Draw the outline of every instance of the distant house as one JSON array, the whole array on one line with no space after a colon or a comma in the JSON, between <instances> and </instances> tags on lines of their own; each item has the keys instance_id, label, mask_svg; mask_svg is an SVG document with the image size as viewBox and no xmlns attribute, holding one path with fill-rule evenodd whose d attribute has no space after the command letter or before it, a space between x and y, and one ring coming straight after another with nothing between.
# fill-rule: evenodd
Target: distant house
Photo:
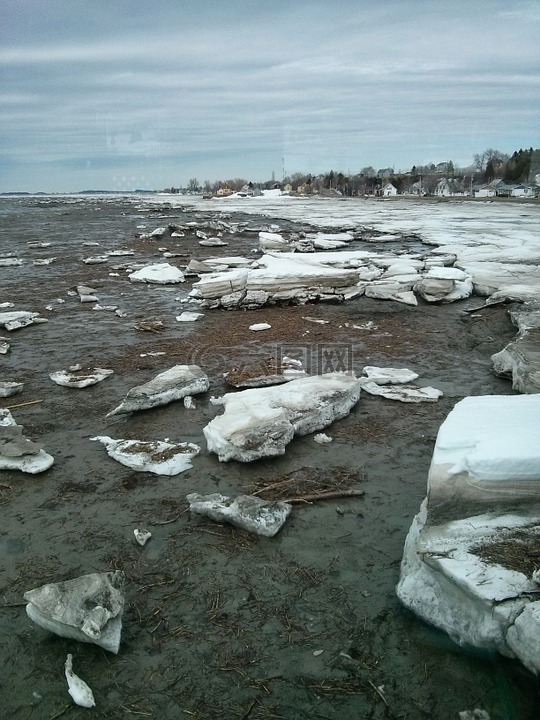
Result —
<instances>
[{"instance_id":1,"label":"distant house","mask_svg":"<svg viewBox=\"0 0 540 720\"><path fill-rule=\"evenodd\" d=\"M480 186L475 186L473 189L474 197L495 197L496 193L495 189L490 185L486 185Z\"/></svg>"},{"instance_id":2,"label":"distant house","mask_svg":"<svg viewBox=\"0 0 540 720\"><path fill-rule=\"evenodd\" d=\"M516 185L512 187L511 196L516 197L526 197L528 188L526 186L522 185Z\"/></svg>"},{"instance_id":3,"label":"distant house","mask_svg":"<svg viewBox=\"0 0 540 720\"><path fill-rule=\"evenodd\" d=\"M422 195L422 184L419 180L410 186L408 190L408 194L413 195L419 196Z\"/></svg>"},{"instance_id":4,"label":"distant house","mask_svg":"<svg viewBox=\"0 0 540 720\"><path fill-rule=\"evenodd\" d=\"M382 168L377 171L377 177L382 178L387 178L391 177L394 173L393 168Z\"/></svg>"},{"instance_id":5,"label":"distant house","mask_svg":"<svg viewBox=\"0 0 540 720\"><path fill-rule=\"evenodd\" d=\"M231 195L233 191L227 186L226 185L221 187L217 190L217 196L223 197Z\"/></svg>"},{"instance_id":6,"label":"distant house","mask_svg":"<svg viewBox=\"0 0 540 720\"><path fill-rule=\"evenodd\" d=\"M396 187L391 183L388 183L383 186L382 190L382 194L384 197L395 196L399 193Z\"/></svg>"},{"instance_id":7,"label":"distant house","mask_svg":"<svg viewBox=\"0 0 540 720\"><path fill-rule=\"evenodd\" d=\"M462 196L466 194L462 183L456 179L450 178L442 178L437 184L434 194L439 197Z\"/></svg>"}]
</instances>

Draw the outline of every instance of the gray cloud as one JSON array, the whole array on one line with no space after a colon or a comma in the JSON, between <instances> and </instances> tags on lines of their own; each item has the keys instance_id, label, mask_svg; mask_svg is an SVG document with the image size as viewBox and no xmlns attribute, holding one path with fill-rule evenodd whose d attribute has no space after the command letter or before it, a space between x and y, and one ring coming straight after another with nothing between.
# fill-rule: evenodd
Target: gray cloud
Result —
<instances>
[{"instance_id":1,"label":"gray cloud","mask_svg":"<svg viewBox=\"0 0 540 720\"><path fill-rule=\"evenodd\" d=\"M183 183L191 176L208 179L239 176L265 180L285 162L286 171L357 170L369 164L407 169L416 163L447 160L468 165L474 153L492 145L506 151L538 144L540 15L537 2L505 2L498 0L457 1L444 5L434 0L388 0L384 3L307 0L301 3L233 0L225 3L164 0L159 4L121 0L113 2L5 0L6 10L0 49L0 102L2 175L0 190L17 188L67 190L90 185L108 187L119 176L143 179L152 187Z\"/></svg>"}]
</instances>

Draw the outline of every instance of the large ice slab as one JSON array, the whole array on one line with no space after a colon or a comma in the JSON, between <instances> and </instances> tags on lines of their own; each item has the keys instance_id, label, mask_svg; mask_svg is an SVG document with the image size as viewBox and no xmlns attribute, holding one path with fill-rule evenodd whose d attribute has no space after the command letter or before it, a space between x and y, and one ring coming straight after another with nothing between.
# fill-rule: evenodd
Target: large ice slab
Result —
<instances>
[{"instance_id":1,"label":"large ice slab","mask_svg":"<svg viewBox=\"0 0 540 720\"><path fill-rule=\"evenodd\" d=\"M540 500L540 394L516 396L490 396L468 397L457 403L441 426L436 441L428 477L428 495L431 509L444 505L447 509L454 503L460 507L463 502L482 504L490 508L500 501L527 502L534 499Z\"/></svg>"},{"instance_id":2,"label":"large ice slab","mask_svg":"<svg viewBox=\"0 0 540 720\"><path fill-rule=\"evenodd\" d=\"M216 453L221 461L236 460L247 462L263 457L281 455L295 434L303 435L323 429L334 421L347 415L360 398L361 383L354 375L343 373L329 373L324 375L304 377L283 385L225 394L222 399L224 414L215 418L203 429L209 450Z\"/></svg>"},{"instance_id":3,"label":"large ice slab","mask_svg":"<svg viewBox=\"0 0 540 720\"><path fill-rule=\"evenodd\" d=\"M468 397L457 404L439 429L428 477L428 495L411 526L405 545L397 593L403 603L422 618L445 631L458 643L490 649L520 659L533 673L540 673L540 589L539 574L529 556L529 548L537 548L540 538L540 395Z\"/></svg>"},{"instance_id":4,"label":"large ice slab","mask_svg":"<svg viewBox=\"0 0 540 720\"><path fill-rule=\"evenodd\" d=\"M531 308L526 305L510 312L510 316L513 322L518 328L519 332L515 340L510 343L502 350L491 357L494 372L499 375L511 378L513 389L522 393L540 393L540 310L537 303Z\"/></svg>"}]
</instances>

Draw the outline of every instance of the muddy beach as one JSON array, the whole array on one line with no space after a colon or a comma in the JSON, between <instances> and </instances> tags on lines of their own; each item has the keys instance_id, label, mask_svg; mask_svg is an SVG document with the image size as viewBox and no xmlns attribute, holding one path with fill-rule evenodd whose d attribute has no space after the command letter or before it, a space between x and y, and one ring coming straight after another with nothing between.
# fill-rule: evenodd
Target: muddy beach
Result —
<instances>
[{"instance_id":1,"label":"muddy beach","mask_svg":"<svg viewBox=\"0 0 540 720\"><path fill-rule=\"evenodd\" d=\"M534 720L540 703L538 681L515 661L462 648L402 608L395 595L404 540L426 491L426 479L437 429L456 402L468 395L513 394L510 382L494 376L489 359L517 334L504 304L471 313L465 310L482 305L481 297L444 305L411 306L361 297L341 304L271 307L250 311L206 310L200 322L179 324L174 318L184 310L198 310L188 297L192 279L172 287L129 283L126 272L130 262L159 262L165 246L173 253L172 265L220 255L249 255L257 246L257 233L275 222L294 231L306 228L288 221L236 214L227 220L246 223L224 248L200 247L193 226L182 239L140 237L158 226L213 223L223 215L212 210L152 206L138 199L21 199L0 201L2 250L24 260L20 267L0 267L0 302L13 302L16 308L37 312L49 321L6 333L12 350L0 358L1 378L25 383L23 392L5 400L18 423L56 459L52 468L36 476L4 470L0 476L1 531L0 607L3 717L36 720L83 717L88 711L71 704L63 675L65 656L72 652L77 671L95 691L94 718L247 719L457 718L460 711L482 707L493 720ZM284 350L304 354L319 372L321 351L335 346L358 376L365 365L407 367L419 373L419 385L432 385L445 393L437 403L403 404L363 394L351 414L326 430L334 442L319 446L310 435L293 440L282 457L249 463L222 463L206 451L202 429L221 410L208 400L229 390L221 374L232 367L258 361ZM126 607L119 655L51 635L30 622L24 611L23 592L43 584L118 568L126 574ZM277 498L276 488L298 495L329 487L364 490L364 496L297 504L283 531L270 540L190 516L185 498L189 492L234 494L255 492ZM130 389L177 363L197 363L209 376L210 388L190 411L180 402L130 415L105 418ZM190 442L202 447L190 470L172 478L137 473L111 460L93 436ZM54 385L48 374L75 364L113 369L114 375L83 391ZM123 316L82 303L74 292L81 283L94 288L101 306L117 306ZM82 259L113 250L133 251L133 256L110 256L105 264L85 264ZM133 528L150 529L153 538L143 547L134 543ZM248 326L263 321L272 327L263 333L253 333ZM35 258L53 258L51 265L32 265Z\"/></svg>"}]
</instances>

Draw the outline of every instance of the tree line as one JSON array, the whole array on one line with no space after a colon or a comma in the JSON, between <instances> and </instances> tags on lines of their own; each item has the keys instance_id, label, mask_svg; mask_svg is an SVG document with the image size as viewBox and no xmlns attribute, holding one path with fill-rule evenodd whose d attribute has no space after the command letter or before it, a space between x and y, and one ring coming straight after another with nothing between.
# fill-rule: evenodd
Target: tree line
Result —
<instances>
[{"instance_id":1,"label":"tree line","mask_svg":"<svg viewBox=\"0 0 540 720\"><path fill-rule=\"evenodd\" d=\"M261 189L290 186L293 191L309 194L338 193L345 196L378 194L386 183L391 183L399 193L410 191L411 186L419 185L423 194L433 194L442 177L453 181L468 190L473 184L487 184L498 177L508 184L525 183L534 183L535 176L540 173L540 149L520 149L509 155L492 148L475 155L473 164L465 168L459 168L451 161L435 164L413 166L410 171L402 172L388 168L383 171L377 171L371 166L366 166L357 173L351 174L332 170L318 175L299 172L286 176L279 183L273 179L254 184ZM184 189L186 192L215 194L220 188L228 188L234 193L246 188L253 189L253 183L243 178L233 178L211 182L207 180L200 184L197 178L191 178ZM166 188L170 192L180 192L180 188Z\"/></svg>"}]
</instances>

